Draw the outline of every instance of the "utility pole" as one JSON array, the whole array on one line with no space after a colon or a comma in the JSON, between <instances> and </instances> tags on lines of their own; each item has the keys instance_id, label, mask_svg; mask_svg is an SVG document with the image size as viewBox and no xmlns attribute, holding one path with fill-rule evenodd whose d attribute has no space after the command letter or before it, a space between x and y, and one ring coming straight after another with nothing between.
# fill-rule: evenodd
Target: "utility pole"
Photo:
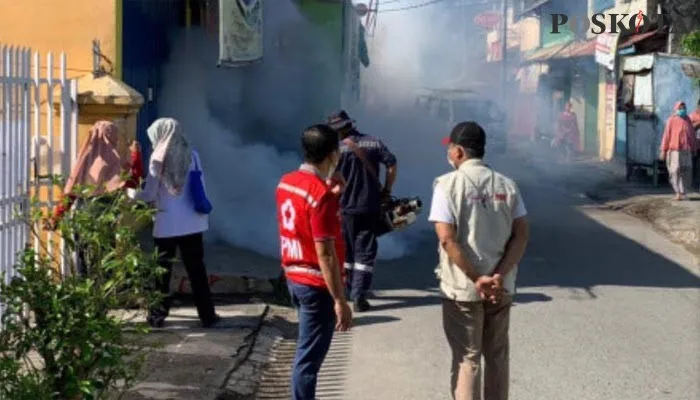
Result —
<instances>
[{"instance_id":1,"label":"utility pole","mask_svg":"<svg viewBox=\"0 0 700 400\"><path fill-rule=\"evenodd\" d=\"M502 50L502 62L501 81L502 85L501 98L501 107L505 108L506 107L507 65L507 45L508 23L507 17L508 5L508 0L502 0L502 38L501 42Z\"/></svg>"}]
</instances>

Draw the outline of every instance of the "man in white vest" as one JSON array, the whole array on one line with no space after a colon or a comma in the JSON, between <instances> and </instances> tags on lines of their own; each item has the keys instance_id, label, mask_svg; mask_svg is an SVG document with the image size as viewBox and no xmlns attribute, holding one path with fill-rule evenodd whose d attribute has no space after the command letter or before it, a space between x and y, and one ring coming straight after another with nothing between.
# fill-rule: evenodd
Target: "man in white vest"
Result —
<instances>
[{"instance_id":1,"label":"man in white vest","mask_svg":"<svg viewBox=\"0 0 700 400\"><path fill-rule=\"evenodd\" d=\"M454 171L436 178L429 220L434 223L439 242L439 265L436 271L443 299L443 325L452 353L451 385L453 400L481 400L481 361L484 357L484 400L504 400L508 398L509 376L509 314L515 292L517 265L524 253L528 239L528 226L525 207L518 188L514 181L495 171L483 162L486 144L486 133L476 122L462 122L455 126L450 136L443 141L448 147L447 158Z\"/></svg>"}]
</instances>

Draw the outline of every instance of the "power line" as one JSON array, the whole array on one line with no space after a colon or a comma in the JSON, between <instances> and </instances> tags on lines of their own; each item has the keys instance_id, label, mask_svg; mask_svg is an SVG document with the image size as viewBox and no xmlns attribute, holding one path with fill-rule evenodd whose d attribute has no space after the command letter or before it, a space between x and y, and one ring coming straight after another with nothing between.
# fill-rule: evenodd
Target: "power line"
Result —
<instances>
[{"instance_id":1,"label":"power line","mask_svg":"<svg viewBox=\"0 0 700 400\"><path fill-rule=\"evenodd\" d=\"M458 6L467 5L476 5L492 3L500 3L500 0L451 0L457 4L454 4ZM406 3L411 0L381 0L379 3L380 6L397 3Z\"/></svg>"},{"instance_id":2,"label":"power line","mask_svg":"<svg viewBox=\"0 0 700 400\"><path fill-rule=\"evenodd\" d=\"M445 1L446 0L433 0L418 4L410 5L402 7L391 8L385 10L380 7L377 11L378 13L387 12L391 12L407 10L413 9L420 8L438 3ZM473 6L491 4L500 3L500 0L463 0L458 3L453 5L458 6ZM402 2L406 2L406 0L389 0L378 3L382 6L389 4Z\"/></svg>"},{"instance_id":3,"label":"power line","mask_svg":"<svg viewBox=\"0 0 700 400\"><path fill-rule=\"evenodd\" d=\"M402 11L407 10L415 9L424 7L446 1L444 0L431 0L433 1L428 1L423 3L410 6L400 7L397 8L383 9L378 10L377 13L392 12Z\"/></svg>"}]
</instances>

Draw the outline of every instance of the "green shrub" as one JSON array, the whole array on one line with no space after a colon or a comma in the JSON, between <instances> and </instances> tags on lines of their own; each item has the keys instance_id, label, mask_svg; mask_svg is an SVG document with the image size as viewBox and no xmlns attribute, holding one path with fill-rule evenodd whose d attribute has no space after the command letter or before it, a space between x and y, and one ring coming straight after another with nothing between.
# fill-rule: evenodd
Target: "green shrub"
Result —
<instances>
[{"instance_id":1,"label":"green shrub","mask_svg":"<svg viewBox=\"0 0 700 400\"><path fill-rule=\"evenodd\" d=\"M29 247L20 253L16 265L16 275L9 284L0 283L0 302L5 306L0 344L0 399L26 400L47 399L101 399L112 393L119 392L133 385L149 348L144 343L143 337L149 330L145 324L134 322L135 312L115 311L125 304L136 305L144 311L162 296L152 289L154 280L163 272L157 265L157 255L144 252L139 244L138 236L133 227L133 220L147 220L155 212L142 204L135 204L123 194L91 198L64 217L56 226L66 243L67 252L56 257L49 257L45 248L38 252ZM67 269L76 272L75 261L68 255L78 248L83 250L88 268L86 276L61 275L61 255L65 260ZM35 202L26 217L35 243L40 243L38 227L43 221L41 209Z\"/></svg>"},{"instance_id":2,"label":"green shrub","mask_svg":"<svg viewBox=\"0 0 700 400\"><path fill-rule=\"evenodd\" d=\"M696 57L700 57L700 30L697 30L685 35L682 40L682 47L685 54Z\"/></svg>"}]
</instances>

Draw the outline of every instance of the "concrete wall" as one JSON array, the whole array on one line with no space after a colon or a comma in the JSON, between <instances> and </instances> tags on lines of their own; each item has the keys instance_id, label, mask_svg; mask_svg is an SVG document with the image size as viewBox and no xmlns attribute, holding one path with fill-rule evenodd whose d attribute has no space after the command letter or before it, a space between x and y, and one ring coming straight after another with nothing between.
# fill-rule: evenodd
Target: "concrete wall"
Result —
<instances>
[{"instance_id":1,"label":"concrete wall","mask_svg":"<svg viewBox=\"0 0 700 400\"><path fill-rule=\"evenodd\" d=\"M111 60L117 71L120 56L119 41L117 34L117 17L121 0L0 0L0 43L10 45L27 46L43 54L50 51L55 53L66 52L69 66L69 77L81 76L92 70L92 39L98 39L101 43L101 49L105 56Z\"/></svg>"}]
</instances>

